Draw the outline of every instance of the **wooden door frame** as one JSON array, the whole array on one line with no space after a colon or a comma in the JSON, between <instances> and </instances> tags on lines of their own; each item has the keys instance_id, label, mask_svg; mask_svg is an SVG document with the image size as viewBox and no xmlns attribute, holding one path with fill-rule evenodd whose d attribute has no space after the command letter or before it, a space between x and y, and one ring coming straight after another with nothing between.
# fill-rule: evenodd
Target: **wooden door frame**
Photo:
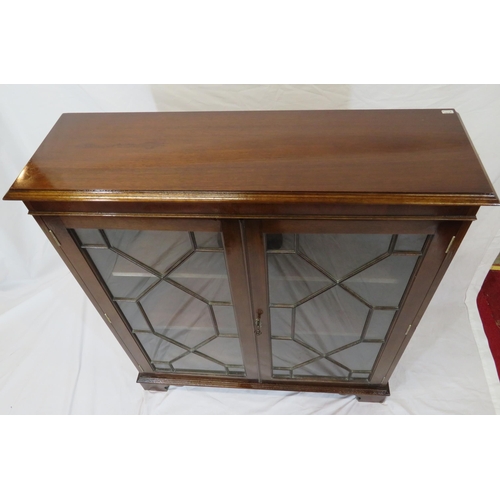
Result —
<instances>
[{"instance_id":1,"label":"wooden door frame","mask_svg":"<svg viewBox=\"0 0 500 500\"><path fill-rule=\"evenodd\" d=\"M148 218L108 217L104 216L35 216L36 220L139 371L138 381L145 389L166 390L168 385L242 388L270 390L299 390L345 394L355 394L366 400L381 400L389 394L388 380L469 226L471 221L407 221L395 220L373 221L291 220L287 219L263 220ZM266 256L263 233L288 232L413 233L432 231L434 235L405 293L398 316L374 365L372 376L368 382L307 379L272 379L272 354L270 337ZM87 261L67 229L72 227L171 230L221 231L223 236L229 280L245 365L249 367L246 378L221 375L194 375L153 371L142 348L130 333L117 307L110 299ZM260 317L262 334L255 336L254 323L259 308L264 312Z\"/></svg>"},{"instance_id":2,"label":"wooden door frame","mask_svg":"<svg viewBox=\"0 0 500 500\"><path fill-rule=\"evenodd\" d=\"M455 251L470 225L470 221L454 222L429 220L425 221L312 221L275 219L277 220L246 220L244 224L250 273L251 291L254 313L260 308L263 312L261 319L262 333L257 339L261 374L264 383L280 383L299 388L301 384L315 383L332 385L340 391L347 386L363 385L367 387L388 388L388 380L434 293ZM301 233L402 234L424 234L433 235L424 243L423 254L418 261L406 288L397 312L373 366L371 375L368 381L316 380L312 377L297 379L278 379L272 377L272 354L270 328L269 290L267 268L267 256L265 248L264 234L281 233Z\"/></svg>"},{"instance_id":3,"label":"wooden door frame","mask_svg":"<svg viewBox=\"0 0 500 500\"><path fill-rule=\"evenodd\" d=\"M259 378L257 354L253 332L248 320L250 299L248 289L242 239L237 221L222 221L214 219L167 219L140 217L131 218L98 216L56 216L34 217L108 326L139 372L138 381L147 389L166 390L169 384L182 385L222 385L226 382L247 383L258 382ZM216 231L222 233L229 282L240 341L241 351L246 372L246 376L240 377L215 374L197 374L158 372L154 370L144 349L129 330L126 319L116 303L111 300L101 283L101 279L85 257L68 230L77 228L100 229L168 230L181 231ZM159 382L153 387L146 381L154 377Z\"/></svg>"}]
</instances>

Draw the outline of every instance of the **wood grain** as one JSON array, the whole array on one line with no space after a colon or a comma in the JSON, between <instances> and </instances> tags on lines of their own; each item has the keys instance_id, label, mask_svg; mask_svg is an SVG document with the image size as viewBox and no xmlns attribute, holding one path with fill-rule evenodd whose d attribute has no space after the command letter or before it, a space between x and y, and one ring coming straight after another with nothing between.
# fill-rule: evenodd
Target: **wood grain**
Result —
<instances>
[{"instance_id":1,"label":"wood grain","mask_svg":"<svg viewBox=\"0 0 500 500\"><path fill-rule=\"evenodd\" d=\"M289 218L358 218L363 217L370 220L378 217L385 218L417 218L428 220L434 218L445 220L449 218L464 218L469 219L477 213L477 206L459 206L415 205L411 204L391 205L320 203L275 203L271 204L203 203L135 202L137 203L123 202L41 202L31 201L24 203L29 204L30 213L41 213L55 215L97 215L109 217L121 216L128 217L157 217L234 218L238 219Z\"/></svg>"},{"instance_id":2,"label":"wood grain","mask_svg":"<svg viewBox=\"0 0 500 500\"><path fill-rule=\"evenodd\" d=\"M439 109L429 110L371 110L283 111L171 113L93 113L63 114L7 194L5 199L69 201L198 201L222 203L322 202L353 203L403 203L427 204L497 204L498 199L456 113L444 114Z\"/></svg>"},{"instance_id":3,"label":"wood grain","mask_svg":"<svg viewBox=\"0 0 500 500\"><path fill-rule=\"evenodd\" d=\"M176 113L133 113L63 114L4 198L23 201L50 239L54 233L62 245L56 249L103 317L140 372L138 382L149 390L165 390L168 385L177 385L324 392L357 395L361 401L381 402L389 393L387 382L479 207L500 203L457 113L437 110L292 111ZM394 320L369 381L349 382L309 378L289 380L273 379L267 272L264 234L284 232L394 234L429 234L425 253L405 292L402 308ZM152 373L148 357L129 330L126 320L108 295L95 270L76 245L67 228L83 228L222 231L231 290L247 377L206 376L175 373ZM254 328L254 319L261 309L261 335ZM453 235L456 243L445 253Z\"/></svg>"},{"instance_id":4,"label":"wood grain","mask_svg":"<svg viewBox=\"0 0 500 500\"><path fill-rule=\"evenodd\" d=\"M346 395L358 395L362 398L370 396L380 397L371 401L381 402L385 396L390 396L389 384L370 385L351 382L328 382L319 380L315 382L295 380L268 380L264 382L251 381L239 378L233 378L218 376L207 377L184 374L153 373L140 373L137 380L145 389L159 391L167 390L169 385L182 386L215 387L249 389L289 391L297 391L331 393Z\"/></svg>"}]
</instances>

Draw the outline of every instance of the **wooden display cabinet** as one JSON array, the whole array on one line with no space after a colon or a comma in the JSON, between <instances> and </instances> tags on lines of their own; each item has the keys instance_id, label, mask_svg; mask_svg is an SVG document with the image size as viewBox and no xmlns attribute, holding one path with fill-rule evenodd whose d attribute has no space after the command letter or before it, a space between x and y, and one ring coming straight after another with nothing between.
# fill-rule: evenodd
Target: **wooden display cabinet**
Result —
<instances>
[{"instance_id":1,"label":"wooden display cabinet","mask_svg":"<svg viewBox=\"0 0 500 500\"><path fill-rule=\"evenodd\" d=\"M23 201L138 369L138 381L147 390L166 390L169 385L186 385L325 392L356 395L361 401L382 401L389 393L388 380L479 207L499 203L456 111L434 110L305 111L63 114L4 198Z\"/></svg>"}]
</instances>

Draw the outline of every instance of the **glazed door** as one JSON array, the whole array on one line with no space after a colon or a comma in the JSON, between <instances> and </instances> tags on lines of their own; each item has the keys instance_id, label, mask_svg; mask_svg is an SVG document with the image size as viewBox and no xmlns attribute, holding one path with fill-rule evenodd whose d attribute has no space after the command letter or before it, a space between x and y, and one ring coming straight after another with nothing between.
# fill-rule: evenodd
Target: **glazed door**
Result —
<instances>
[{"instance_id":1,"label":"glazed door","mask_svg":"<svg viewBox=\"0 0 500 500\"><path fill-rule=\"evenodd\" d=\"M431 221L338 222L334 221L247 221L245 225L251 265L253 309L260 328L257 338L262 378L266 380L319 380L351 383L358 381L381 383L386 379L409 331L415 328L419 309L443 260L454 226Z\"/></svg>"},{"instance_id":2,"label":"glazed door","mask_svg":"<svg viewBox=\"0 0 500 500\"><path fill-rule=\"evenodd\" d=\"M454 236L463 227L463 222L413 221L223 220L64 216L44 218L38 221L57 242L62 257L140 371L167 374L173 384L205 385L214 377L232 387L234 380L286 382L288 387L310 382L340 385L358 383L382 384L388 379L432 294L434 281Z\"/></svg>"},{"instance_id":3,"label":"glazed door","mask_svg":"<svg viewBox=\"0 0 500 500\"><path fill-rule=\"evenodd\" d=\"M243 253L238 223L209 220L183 220L91 217L63 217L59 221L45 219L83 280L94 301L142 371L154 371L176 375L219 376L258 379L258 365L251 321L248 305L248 287L246 283Z\"/></svg>"}]
</instances>

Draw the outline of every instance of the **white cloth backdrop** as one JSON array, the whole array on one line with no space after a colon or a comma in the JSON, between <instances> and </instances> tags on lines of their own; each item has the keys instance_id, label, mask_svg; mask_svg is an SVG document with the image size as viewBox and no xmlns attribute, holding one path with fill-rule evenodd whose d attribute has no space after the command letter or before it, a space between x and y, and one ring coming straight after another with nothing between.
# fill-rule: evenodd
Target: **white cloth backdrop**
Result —
<instances>
[{"instance_id":1,"label":"white cloth backdrop","mask_svg":"<svg viewBox=\"0 0 500 500\"><path fill-rule=\"evenodd\" d=\"M500 387L475 303L475 299L490 265L500 251L500 207L482 208L472 226L391 379L391 395L384 404L358 403L353 396L197 388L173 388L167 393L146 392L136 382L136 370L21 202L0 202L0 414L241 414L311 414L500 414ZM499 192L500 161L498 134L500 127L500 86L466 85L249 85L85 85L9 86L0 86L0 193L2 197L60 115L65 112L170 111L304 109L455 108L460 114L489 176Z\"/></svg>"}]
</instances>

